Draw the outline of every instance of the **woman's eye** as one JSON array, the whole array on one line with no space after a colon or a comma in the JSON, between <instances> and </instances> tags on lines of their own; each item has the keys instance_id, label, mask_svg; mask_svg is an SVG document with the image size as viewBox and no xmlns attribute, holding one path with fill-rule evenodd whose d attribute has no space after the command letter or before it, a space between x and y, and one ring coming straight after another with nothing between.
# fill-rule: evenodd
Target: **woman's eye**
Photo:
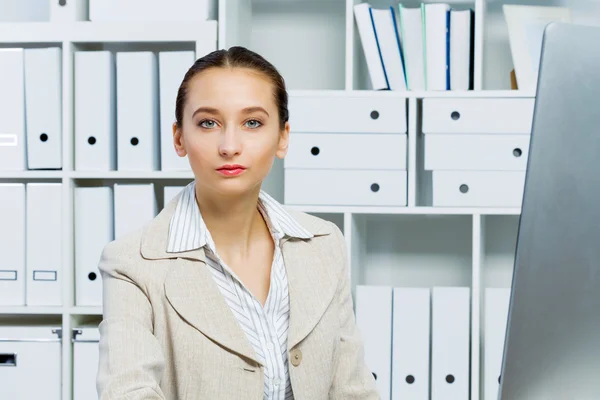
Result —
<instances>
[{"instance_id":1,"label":"woman's eye","mask_svg":"<svg viewBox=\"0 0 600 400\"><path fill-rule=\"evenodd\" d=\"M255 129L261 126L262 124L257 120L250 120L246 122L246 125L248 128Z\"/></svg>"},{"instance_id":2,"label":"woman's eye","mask_svg":"<svg viewBox=\"0 0 600 400\"><path fill-rule=\"evenodd\" d=\"M204 120L199 123L199 125L200 127L210 129L215 127L216 125L215 121L209 120Z\"/></svg>"}]
</instances>

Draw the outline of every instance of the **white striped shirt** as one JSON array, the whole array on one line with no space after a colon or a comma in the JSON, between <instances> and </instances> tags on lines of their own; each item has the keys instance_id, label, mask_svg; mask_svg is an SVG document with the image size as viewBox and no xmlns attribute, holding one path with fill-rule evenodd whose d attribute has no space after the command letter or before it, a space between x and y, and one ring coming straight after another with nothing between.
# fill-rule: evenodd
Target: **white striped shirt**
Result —
<instances>
[{"instance_id":1,"label":"white striped shirt","mask_svg":"<svg viewBox=\"0 0 600 400\"><path fill-rule=\"evenodd\" d=\"M206 264L225 299L254 349L258 359L264 366L264 400L291 400L293 396L288 369L287 341L289 322L289 303L287 277L279 241L285 236L301 238L309 238L313 235L302 227L292 216L287 213L279 203L262 190L259 196L258 208L266 221L275 245L268 297L264 307L219 256L214 242L202 218L195 196L195 182L191 182L183 191L171 220L167 252L180 252L205 247L206 253Z\"/></svg>"}]
</instances>

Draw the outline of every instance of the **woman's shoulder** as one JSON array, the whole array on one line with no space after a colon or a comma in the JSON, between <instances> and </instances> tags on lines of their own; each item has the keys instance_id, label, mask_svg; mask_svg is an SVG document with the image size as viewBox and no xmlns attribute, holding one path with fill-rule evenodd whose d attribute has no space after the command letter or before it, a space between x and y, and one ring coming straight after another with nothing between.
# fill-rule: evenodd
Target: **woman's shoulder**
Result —
<instances>
[{"instance_id":1,"label":"woman's shoulder","mask_svg":"<svg viewBox=\"0 0 600 400\"><path fill-rule=\"evenodd\" d=\"M283 207L286 211L291 216L301 225L311 233L316 236L328 235L330 234L339 235L343 235L338 226L334 223L326 219L301 211L289 207L284 205Z\"/></svg>"},{"instance_id":2,"label":"woman's shoulder","mask_svg":"<svg viewBox=\"0 0 600 400\"><path fill-rule=\"evenodd\" d=\"M117 262L121 264L126 263L132 263L140 260L141 258L139 252L141 242L144 228L139 228L135 230L127 233L111 241L104 246L101 256L101 262L106 263L112 263Z\"/></svg>"},{"instance_id":3,"label":"woman's shoulder","mask_svg":"<svg viewBox=\"0 0 600 400\"><path fill-rule=\"evenodd\" d=\"M346 241L343 233L336 223L326 219L304 212L300 211L284 206L289 214L308 231L312 234L312 238L307 242L321 253L326 253L339 258L343 260L346 252Z\"/></svg>"},{"instance_id":4,"label":"woman's shoulder","mask_svg":"<svg viewBox=\"0 0 600 400\"><path fill-rule=\"evenodd\" d=\"M150 249L161 246L166 248L167 235L169 231L169 224L175 203L171 202L160 211L155 217L136 229L132 229L116 238L104 246L101 256L100 262L104 265L118 264L119 265L137 265L150 260L144 256L144 249Z\"/></svg>"}]
</instances>

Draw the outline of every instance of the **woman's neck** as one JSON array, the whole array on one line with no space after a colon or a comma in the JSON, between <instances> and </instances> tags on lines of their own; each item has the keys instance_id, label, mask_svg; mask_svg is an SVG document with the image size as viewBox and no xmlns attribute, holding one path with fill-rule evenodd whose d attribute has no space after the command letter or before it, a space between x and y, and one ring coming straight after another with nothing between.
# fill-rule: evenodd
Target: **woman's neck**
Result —
<instances>
[{"instance_id":1,"label":"woman's neck","mask_svg":"<svg viewBox=\"0 0 600 400\"><path fill-rule=\"evenodd\" d=\"M265 223L257 207L260 188L242 195L233 197L210 196L206 194L196 184L196 199L201 212L202 218L214 241L219 253L236 253L240 255L247 254L251 244L252 238L256 237L255 233L262 233L265 228Z\"/></svg>"}]
</instances>

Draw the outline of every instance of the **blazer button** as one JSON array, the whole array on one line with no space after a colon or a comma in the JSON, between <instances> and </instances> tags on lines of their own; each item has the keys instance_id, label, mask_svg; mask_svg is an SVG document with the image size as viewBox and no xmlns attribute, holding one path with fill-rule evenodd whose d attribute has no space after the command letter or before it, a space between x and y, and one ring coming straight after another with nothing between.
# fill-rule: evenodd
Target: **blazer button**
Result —
<instances>
[{"instance_id":1,"label":"blazer button","mask_svg":"<svg viewBox=\"0 0 600 400\"><path fill-rule=\"evenodd\" d=\"M302 360L302 353L299 349L295 349L291 351L291 362L293 366L299 366Z\"/></svg>"}]
</instances>

